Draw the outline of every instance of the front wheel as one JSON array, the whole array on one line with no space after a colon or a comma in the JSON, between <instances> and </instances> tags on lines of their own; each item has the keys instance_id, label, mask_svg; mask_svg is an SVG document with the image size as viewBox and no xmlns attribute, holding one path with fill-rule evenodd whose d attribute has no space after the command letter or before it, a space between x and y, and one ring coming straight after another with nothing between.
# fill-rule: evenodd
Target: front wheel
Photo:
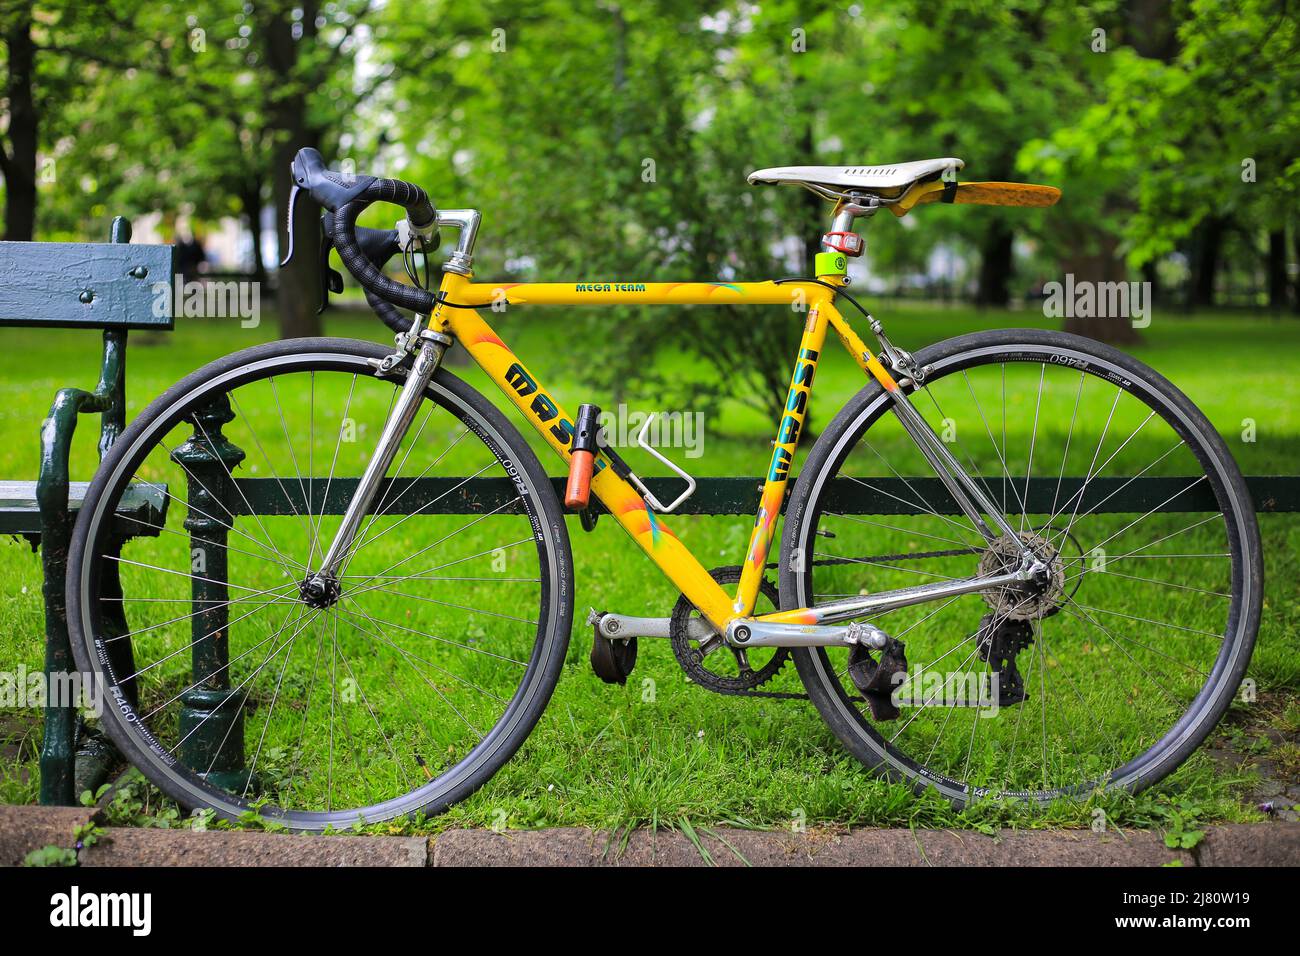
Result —
<instances>
[{"instance_id":1,"label":"front wheel","mask_svg":"<svg viewBox=\"0 0 1300 956\"><path fill-rule=\"evenodd\" d=\"M549 481L529 446L493 405L446 371L438 370L329 594L304 587L330 542L403 383L376 377L370 364L389 350L355 340L303 339L257 346L200 368L150 405L112 447L89 492L76 526L68 571L68 618L74 656L102 693L102 724L123 753L161 790L187 808L208 808L230 820L252 811L298 831L339 828L443 809L481 786L519 747L541 715L560 674L572 622L572 565L565 523Z\"/></svg>"},{"instance_id":2,"label":"front wheel","mask_svg":"<svg viewBox=\"0 0 1300 956\"><path fill-rule=\"evenodd\" d=\"M869 708L853 680L847 651L812 649L794 653L801 679L826 722L856 757L890 776L934 789L960 805L987 795L1045 802L1113 786L1137 790L1167 776L1203 741L1229 705L1244 674L1258 629L1262 587L1260 543L1253 507L1238 468L1218 434L1191 402L1160 375L1124 354L1088 339L1046 330L999 330L949 339L916 354L926 381L909 399L1008 519L1018 540L988 539L958 508L889 409L892 401L878 385L867 386L841 411L815 444L793 491L783 538L780 594L785 608L1009 569L1025 544L1051 569L1031 585L957 597L879 614L873 621L905 645L906 668L896 675L890 707ZM853 671L876 665L856 657Z\"/></svg>"}]
</instances>

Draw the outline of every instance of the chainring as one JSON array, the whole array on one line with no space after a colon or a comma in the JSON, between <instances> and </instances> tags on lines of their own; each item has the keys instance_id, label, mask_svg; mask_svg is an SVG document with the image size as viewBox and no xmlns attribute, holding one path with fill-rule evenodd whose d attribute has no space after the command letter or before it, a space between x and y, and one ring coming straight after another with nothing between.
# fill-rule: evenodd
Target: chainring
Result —
<instances>
[{"instance_id":1,"label":"chainring","mask_svg":"<svg viewBox=\"0 0 1300 956\"><path fill-rule=\"evenodd\" d=\"M772 658L759 669L751 668L748 659L748 649L727 646L721 636L716 636L707 651L688 636L690 621L699 612L686 597L682 596L677 602L671 616L670 641L674 655L683 671L691 681L712 692L727 695L744 695L770 681L781 669L790 656L788 648L774 648ZM729 650L733 656L739 672L736 676L718 673L706 665L711 654L726 654ZM738 584L743 570L737 565L711 569L710 574L718 584ZM760 584L760 592L776 608L780 607L777 587L764 577Z\"/></svg>"}]
</instances>

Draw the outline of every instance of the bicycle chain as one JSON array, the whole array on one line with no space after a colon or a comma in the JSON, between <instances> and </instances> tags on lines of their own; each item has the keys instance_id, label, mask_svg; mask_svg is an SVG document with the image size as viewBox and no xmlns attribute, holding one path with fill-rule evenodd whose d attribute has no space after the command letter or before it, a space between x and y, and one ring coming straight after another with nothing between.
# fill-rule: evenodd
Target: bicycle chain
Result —
<instances>
[{"instance_id":1,"label":"bicycle chain","mask_svg":"<svg viewBox=\"0 0 1300 956\"><path fill-rule=\"evenodd\" d=\"M854 558L835 558L812 561L812 566L822 566L842 564L897 562L901 560L946 557L980 553L980 549L972 548L963 548L938 551L903 553ZM741 690L726 690L708 686L709 690L728 696L770 699L797 700L810 700L807 693L767 691L757 689ZM866 703L866 699L859 695L848 698L853 702ZM779 569L779 564L769 562L766 567L770 569Z\"/></svg>"}]
</instances>

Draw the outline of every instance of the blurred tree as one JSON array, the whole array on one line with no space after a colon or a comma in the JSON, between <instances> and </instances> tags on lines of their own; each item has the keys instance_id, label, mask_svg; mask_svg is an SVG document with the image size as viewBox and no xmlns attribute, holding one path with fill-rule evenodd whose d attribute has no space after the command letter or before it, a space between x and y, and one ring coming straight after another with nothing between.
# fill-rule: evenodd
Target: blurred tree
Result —
<instances>
[{"instance_id":1,"label":"blurred tree","mask_svg":"<svg viewBox=\"0 0 1300 956\"><path fill-rule=\"evenodd\" d=\"M0 10L0 34L3 38L5 58L3 100L7 121L0 135L0 172L4 179L6 197L4 239L14 241L30 241L33 237L36 208L36 183L39 118L35 100L34 81L36 46L33 34L32 3L7 3Z\"/></svg>"},{"instance_id":2,"label":"blurred tree","mask_svg":"<svg viewBox=\"0 0 1300 956\"><path fill-rule=\"evenodd\" d=\"M358 30L379 5L365 0L335 0L323 4L306 0L190 0L182 12L140 0L122 0L105 9L40 4L37 15L52 39L41 47L76 67L79 94L59 105L76 135L56 145L60 166L77 174L60 178L54 188L58 206L68 209L107 207L128 213L156 209L192 212L196 217L241 214L254 234L254 272L261 278L260 212L267 197L274 197L280 224L286 222L290 159L304 145L330 150L352 123L358 107L383 76L366 85L353 82ZM308 248L279 274L279 312L282 336L319 334L319 264L313 248ZM295 227L303 238L315 236L317 211L306 201L298 207Z\"/></svg>"},{"instance_id":3,"label":"blurred tree","mask_svg":"<svg viewBox=\"0 0 1300 956\"><path fill-rule=\"evenodd\" d=\"M1155 261L1174 252L1185 254L1190 270L1186 291L1187 305L1213 305L1225 246L1231 234L1246 235L1252 255L1266 257L1272 307L1286 307L1286 232L1297 221L1300 164L1295 147L1300 138L1300 34L1285 0L1244 0L1230 8L1210 0L1176 3L1148 0L1134 5L1128 23L1116 31L1098 87L1098 101L1045 140L1030 144L1022 154L1024 164L1058 180L1084 203L1071 211L1102 223L1117 256L1150 275ZM1264 236L1262 253L1252 237Z\"/></svg>"},{"instance_id":4,"label":"blurred tree","mask_svg":"<svg viewBox=\"0 0 1300 956\"><path fill-rule=\"evenodd\" d=\"M1087 95L1088 26L1095 4L1055 5L1026 0L903 0L873 14L863 42L864 67L874 122L844 124L845 146L864 161L899 161L950 155L966 160L963 180L1015 180L1016 157L1024 143L1055 131ZM1013 298L1014 247L1017 236L1042 236L1054 227L1048 213L971 207L921 211L917 216L920 238L941 233L962 239L978 251L976 302L1003 307Z\"/></svg>"},{"instance_id":5,"label":"blurred tree","mask_svg":"<svg viewBox=\"0 0 1300 956\"><path fill-rule=\"evenodd\" d=\"M65 51L79 44L96 45L105 33L101 22L69 0L38 5L29 0L0 0L0 175L4 183L5 207L4 238L21 241L34 239L40 185L54 179L57 172L47 156L41 169L42 151L67 134L66 104L77 94L81 65Z\"/></svg>"},{"instance_id":6,"label":"blurred tree","mask_svg":"<svg viewBox=\"0 0 1300 956\"><path fill-rule=\"evenodd\" d=\"M1035 178L1065 187L1065 200L1051 212L929 206L899 223L866 226L872 272L928 274L937 249L973 263L952 277L985 304L1005 304L1047 277L1124 278L1178 252L1189 256L1191 300L1212 300L1222 263L1257 262L1274 305L1284 302L1300 235L1295 228L1297 109L1296 25L1283 0L1244 0L1231 10L1212 0L1093 0L1068 7L1021 0L898 0L872 5L814 0L723 1L704 12L689 0L623 0L454 3L440 0L412 7L364 0L190 0L181 8L141 1L0 0L0 170L5 176L6 233L86 231L86 216L157 209L205 218L240 214L257 234L262 206L272 198L284 223L289 159L304 144L320 147L332 164L419 180L447 205L480 205L487 219L479 273L510 278L632 277L734 279L804 271L826 224L827 206L796 188L748 188L743 177L756 167L800 163L877 163L955 154L967 160L966 179ZM584 347L581 359L619 394L651 384L644 350L664 344L698 358L700 375L658 385L706 398L735 393L764 408L784 392L797 320L756 321L733 310L625 310L573 314L575 340L604 343L597 357ZM293 336L318 330L316 257L304 254L281 276L282 333ZM1044 272L1016 279L1016 261L1042 264ZM314 230L315 209L302 205L297 226ZM1127 330L1112 322L1089 333L1111 338ZM395 210L379 209L365 222L391 224ZM36 175L47 159L60 175Z\"/></svg>"}]
</instances>

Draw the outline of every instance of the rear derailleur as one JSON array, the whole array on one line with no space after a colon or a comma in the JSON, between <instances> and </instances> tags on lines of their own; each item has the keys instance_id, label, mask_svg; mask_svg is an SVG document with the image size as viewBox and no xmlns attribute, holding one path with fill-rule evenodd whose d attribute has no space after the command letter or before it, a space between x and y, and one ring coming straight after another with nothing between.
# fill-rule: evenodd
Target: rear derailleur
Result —
<instances>
[{"instance_id":1,"label":"rear derailleur","mask_svg":"<svg viewBox=\"0 0 1300 956\"><path fill-rule=\"evenodd\" d=\"M1028 621L1002 618L995 623L996 613L983 616L975 636L980 659L990 665L997 696L997 706L1004 707L1020 703L1027 699L1023 679L1016 665L1016 656L1035 642L1032 623Z\"/></svg>"}]
</instances>

